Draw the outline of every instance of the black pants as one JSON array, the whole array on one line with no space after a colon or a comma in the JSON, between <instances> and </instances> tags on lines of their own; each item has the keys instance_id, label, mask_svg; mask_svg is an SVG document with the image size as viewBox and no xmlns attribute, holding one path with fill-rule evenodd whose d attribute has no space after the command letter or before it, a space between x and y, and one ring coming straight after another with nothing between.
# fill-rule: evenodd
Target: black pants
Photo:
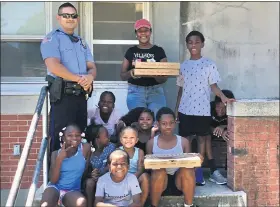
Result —
<instances>
[{"instance_id":1,"label":"black pants","mask_svg":"<svg viewBox=\"0 0 280 207\"><path fill-rule=\"evenodd\" d=\"M87 125L87 101L84 96L76 96L72 95L74 96L64 96L58 101L54 103L51 103L50 116L50 120L49 133L51 137L51 143L50 150L51 152L60 149L59 132L61 132L63 128L67 126L67 124L74 123L78 125L80 127L81 131L85 131L84 130Z\"/></svg>"}]
</instances>

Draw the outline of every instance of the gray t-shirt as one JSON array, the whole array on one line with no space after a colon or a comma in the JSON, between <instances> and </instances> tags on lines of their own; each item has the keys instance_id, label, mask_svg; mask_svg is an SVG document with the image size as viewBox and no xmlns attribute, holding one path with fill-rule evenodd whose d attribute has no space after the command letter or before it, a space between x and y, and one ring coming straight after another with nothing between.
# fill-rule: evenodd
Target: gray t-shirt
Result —
<instances>
[{"instance_id":1,"label":"gray t-shirt","mask_svg":"<svg viewBox=\"0 0 280 207\"><path fill-rule=\"evenodd\" d=\"M123 181L119 182L121 183L116 183L112 180L110 176L110 171L99 178L97 184L96 192L95 196L102 197L104 198L104 203L108 203L114 205L118 205L116 206L122 207L130 205L133 201L132 196L138 194L142 192L138 181L135 175L128 173L127 174Z\"/></svg>"}]
</instances>

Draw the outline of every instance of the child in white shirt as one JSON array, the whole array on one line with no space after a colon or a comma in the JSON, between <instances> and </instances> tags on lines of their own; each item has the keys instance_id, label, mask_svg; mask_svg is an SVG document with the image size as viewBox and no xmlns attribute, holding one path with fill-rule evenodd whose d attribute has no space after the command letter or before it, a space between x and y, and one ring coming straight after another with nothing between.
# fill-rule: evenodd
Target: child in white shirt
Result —
<instances>
[{"instance_id":1,"label":"child in white shirt","mask_svg":"<svg viewBox=\"0 0 280 207\"><path fill-rule=\"evenodd\" d=\"M95 110L89 110L88 113L88 119L92 122L93 122L98 125L99 124L103 125L108 131L109 133L110 141L114 142L115 143L116 142L115 131L116 125L121 117L123 117L121 113L115 109L115 101L116 99L114 94L110 91L105 91L100 95L100 99L98 103L98 108Z\"/></svg>"},{"instance_id":2,"label":"child in white shirt","mask_svg":"<svg viewBox=\"0 0 280 207\"><path fill-rule=\"evenodd\" d=\"M191 140L192 135L198 136L199 149L199 153L203 156L207 155L211 166L215 165L213 158L206 152L211 150L211 146L208 144L211 137L211 122L210 97L211 91L220 98L224 105L233 101L225 96L218 86L217 84L220 80L220 76L214 61L202 56L201 51L204 46L205 37L198 31L192 31L187 35L186 40L187 48L190 53L190 59L186 60L181 64L180 71L180 75L177 80L177 84L179 87L175 112L176 119L179 119L179 135ZM228 181L224 178L217 169L215 172L211 172L211 176L217 184L224 184Z\"/></svg>"},{"instance_id":3,"label":"child in white shirt","mask_svg":"<svg viewBox=\"0 0 280 207\"><path fill-rule=\"evenodd\" d=\"M134 174L128 173L129 165L129 155L124 151L119 149L112 152L108 158L108 162L109 172L104 175L98 179L95 197L95 205L93 206L100 207L104 207L108 206L115 207L141 207L140 197L141 191L138 180Z\"/></svg>"}]
</instances>

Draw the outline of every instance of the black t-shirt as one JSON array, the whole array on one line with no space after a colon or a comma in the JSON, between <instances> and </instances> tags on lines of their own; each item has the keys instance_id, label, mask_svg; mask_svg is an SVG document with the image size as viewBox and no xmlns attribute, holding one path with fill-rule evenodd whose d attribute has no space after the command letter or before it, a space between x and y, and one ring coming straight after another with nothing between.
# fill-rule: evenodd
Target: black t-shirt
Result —
<instances>
[{"instance_id":1,"label":"black t-shirt","mask_svg":"<svg viewBox=\"0 0 280 207\"><path fill-rule=\"evenodd\" d=\"M129 62L129 66L128 70L134 69L134 65L131 64L135 61L148 62L160 62L163 58L167 58L165 52L162 47L160 47L155 45L148 49L141 49L137 46L134 46L128 49L125 55L125 57ZM160 84L153 78L152 78L145 77L136 79L130 78L127 82L135 85L144 86L152 86Z\"/></svg>"}]
</instances>

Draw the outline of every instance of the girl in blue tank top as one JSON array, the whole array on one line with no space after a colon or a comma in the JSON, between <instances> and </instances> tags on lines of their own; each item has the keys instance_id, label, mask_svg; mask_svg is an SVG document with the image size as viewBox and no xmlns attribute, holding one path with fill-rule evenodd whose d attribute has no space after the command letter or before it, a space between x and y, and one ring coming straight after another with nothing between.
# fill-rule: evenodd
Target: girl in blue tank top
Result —
<instances>
[{"instance_id":1,"label":"girl in blue tank top","mask_svg":"<svg viewBox=\"0 0 280 207\"><path fill-rule=\"evenodd\" d=\"M122 145L120 148L128 153L130 159L128 172L134 174L137 178L140 185L141 191L142 189L141 198L141 203L143 207L145 203L149 193L149 176L148 174L144 172L144 154L143 150L136 147L135 146L138 141L138 131L134 128L130 127L126 127L121 131L120 136L120 141Z\"/></svg>"},{"instance_id":2,"label":"girl in blue tank top","mask_svg":"<svg viewBox=\"0 0 280 207\"><path fill-rule=\"evenodd\" d=\"M57 206L57 204L61 206L86 206L86 200L81 192L81 184L83 175L86 173L89 159L90 155L90 145L87 143L81 143L82 135L81 131L77 125L71 124L64 128L60 134L60 138L62 142L61 147L58 151L54 151L51 158L50 177L50 181L48 185L43 194L41 202L41 206Z\"/></svg>"}]
</instances>

